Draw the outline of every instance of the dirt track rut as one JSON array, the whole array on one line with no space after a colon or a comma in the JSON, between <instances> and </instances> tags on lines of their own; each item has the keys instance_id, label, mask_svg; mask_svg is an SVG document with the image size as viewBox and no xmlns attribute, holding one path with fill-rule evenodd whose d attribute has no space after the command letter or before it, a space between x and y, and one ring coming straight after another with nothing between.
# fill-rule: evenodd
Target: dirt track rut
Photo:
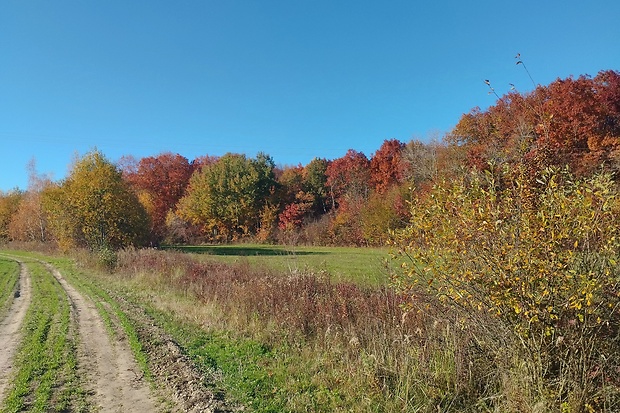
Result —
<instances>
[{"instance_id":1,"label":"dirt track rut","mask_svg":"<svg viewBox=\"0 0 620 413\"><path fill-rule=\"evenodd\" d=\"M141 371L135 361L131 351L126 342L122 341L112 341L98 312L95 305L91 300L84 297L63 278L61 273L53 266L46 264L48 269L60 283L71 301L77 322L80 339L79 356L81 368L88 376L88 380L95 395L95 403L98 407L100 412L108 413L125 412L154 412L158 410L156 400L151 394L148 384L142 377Z\"/></svg>"},{"instance_id":2,"label":"dirt track rut","mask_svg":"<svg viewBox=\"0 0 620 413\"><path fill-rule=\"evenodd\" d=\"M4 397L12 371L12 361L16 350L20 342L21 337L20 328L31 300L31 290L30 279L27 268L23 263L19 262L20 268L20 274L19 283L11 306L6 315L0 322L0 401Z\"/></svg>"}]
</instances>

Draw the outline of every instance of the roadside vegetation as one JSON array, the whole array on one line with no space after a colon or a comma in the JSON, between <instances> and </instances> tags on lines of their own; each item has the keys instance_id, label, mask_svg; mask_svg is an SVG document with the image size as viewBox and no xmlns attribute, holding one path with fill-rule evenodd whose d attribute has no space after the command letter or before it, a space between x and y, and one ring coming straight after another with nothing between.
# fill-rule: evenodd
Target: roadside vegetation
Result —
<instances>
[{"instance_id":1,"label":"roadside vegetation","mask_svg":"<svg viewBox=\"0 0 620 413\"><path fill-rule=\"evenodd\" d=\"M431 398L415 396L414 391L428 381L427 372L417 371L418 359L411 358L413 337L422 339L423 316L406 317L401 306L405 299L386 287L362 288L353 283L335 283L320 275L309 273L282 273L265 267L259 269L246 263L226 264L180 253L149 250L127 250L119 253L117 270L113 273L98 272L97 282L114 289L148 309L149 314L172 335L205 373L220 377L226 394L255 411L264 412L296 411L370 411L385 412L427 406L432 409L457 397L454 393ZM446 348L438 343L435 349L425 348L426 357L444 359ZM443 326L436 326L434 336L444 336ZM82 256L80 262L88 263L88 256Z\"/></svg>"}]
</instances>

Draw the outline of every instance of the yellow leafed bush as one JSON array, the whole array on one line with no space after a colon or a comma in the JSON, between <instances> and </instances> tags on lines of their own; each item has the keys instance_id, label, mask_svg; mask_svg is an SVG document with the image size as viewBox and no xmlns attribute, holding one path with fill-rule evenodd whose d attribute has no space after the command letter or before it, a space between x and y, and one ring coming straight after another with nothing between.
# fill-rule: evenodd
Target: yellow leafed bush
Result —
<instances>
[{"instance_id":1,"label":"yellow leafed bush","mask_svg":"<svg viewBox=\"0 0 620 413\"><path fill-rule=\"evenodd\" d=\"M422 288L439 297L445 305L470 320L496 320L519 347L520 354L530 361L530 371L544 387L544 397L572 412L604 404L609 397L608 386L619 388L619 343L618 334L620 291L617 264L620 242L618 190L610 174L602 173L577 181L568 170L547 169L535 179L530 179L522 169L497 171L492 168L487 174L476 173L456 181L437 184L427 196L411 203L411 225L394 235L394 242L399 251L398 258L408 257L394 280L399 288L413 295Z\"/></svg>"}]
</instances>

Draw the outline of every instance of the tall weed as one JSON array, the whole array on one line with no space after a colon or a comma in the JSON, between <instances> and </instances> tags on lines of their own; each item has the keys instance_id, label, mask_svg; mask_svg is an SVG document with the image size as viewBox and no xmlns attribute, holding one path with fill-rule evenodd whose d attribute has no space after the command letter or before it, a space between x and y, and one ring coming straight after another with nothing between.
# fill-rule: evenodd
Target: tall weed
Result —
<instances>
[{"instance_id":1,"label":"tall weed","mask_svg":"<svg viewBox=\"0 0 620 413\"><path fill-rule=\"evenodd\" d=\"M199 260L187 254L149 250L124 250L118 254L118 276L142 279L154 289L172 288L198 300L206 306L219 308L204 325L259 340L278 355L270 369L282 369L279 398L285 400L288 411L434 411L440 410L484 411L495 393L498 379L491 361L472 343L471 332L455 327L454 320L442 313L429 314L405 311L406 296L388 288L366 289L351 283L333 283L323 274L281 274L265 268L259 269L243 263L234 265ZM434 298L421 296L418 301L421 305Z\"/></svg>"}]
</instances>

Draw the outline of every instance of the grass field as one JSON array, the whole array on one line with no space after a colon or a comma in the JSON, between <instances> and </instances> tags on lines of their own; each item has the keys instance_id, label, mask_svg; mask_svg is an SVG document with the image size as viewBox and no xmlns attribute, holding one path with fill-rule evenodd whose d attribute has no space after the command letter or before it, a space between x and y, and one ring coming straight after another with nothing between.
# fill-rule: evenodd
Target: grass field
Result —
<instances>
[{"instance_id":1,"label":"grass field","mask_svg":"<svg viewBox=\"0 0 620 413\"><path fill-rule=\"evenodd\" d=\"M237 263L245 261L254 266L262 265L287 273L309 272L319 275L326 275L334 282L352 282L364 286L378 286L387 284L389 280L388 270L389 248L325 247L317 247L307 246L293 247L278 245L239 244L229 245L171 246L163 247L193 254L204 254L217 261L227 263Z\"/></svg>"}]
</instances>

